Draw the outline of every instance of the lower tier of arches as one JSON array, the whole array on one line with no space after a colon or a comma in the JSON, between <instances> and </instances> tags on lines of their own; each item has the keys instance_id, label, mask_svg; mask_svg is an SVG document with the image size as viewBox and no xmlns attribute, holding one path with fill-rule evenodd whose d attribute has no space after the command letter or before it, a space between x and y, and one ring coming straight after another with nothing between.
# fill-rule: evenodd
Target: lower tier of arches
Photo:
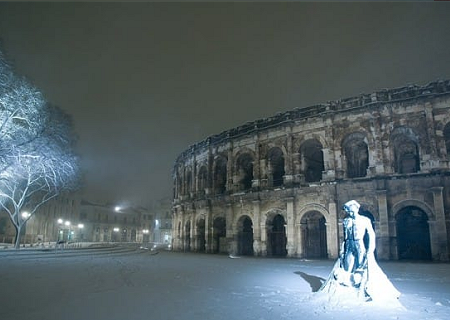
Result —
<instances>
[{"instance_id":1,"label":"lower tier of arches","mask_svg":"<svg viewBox=\"0 0 450 320\"><path fill-rule=\"evenodd\" d=\"M256 193L233 195L219 199L212 199L195 201L174 205L173 232L173 250L211 253L224 253L236 255L282 257L295 257L309 259L330 259L338 257L342 240L342 221L344 214L340 209L343 203L353 198L362 204L360 213L371 219L377 236L377 256L382 259L407 260L449 260L449 220L446 216L448 185L435 184L444 180L429 178L384 181L383 183L371 181L349 182L311 187L307 191L298 189L278 190L263 194Z\"/></svg>"}]
</instances>

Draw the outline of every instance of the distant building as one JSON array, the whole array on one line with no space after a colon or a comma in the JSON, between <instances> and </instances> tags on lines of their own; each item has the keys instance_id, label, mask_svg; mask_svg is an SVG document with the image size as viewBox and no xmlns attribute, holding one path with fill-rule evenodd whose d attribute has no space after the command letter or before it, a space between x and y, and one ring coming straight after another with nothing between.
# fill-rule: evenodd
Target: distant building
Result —
<instances>
[{"instance_id":1,"label":"distant building","mask_svg":"<svg viewBox=\"0 0 450 320\"><path fill-rule=\"evenodd\" d=\"M340 250L338 244L342 242L342 204L353 198L362 204L362 213L372 219L377 236L377 256L382 259L418 259L449 260L450 232L450 80L434 82L424 86L411 86L381 91L285 112L266 119L253 121L210 137L190 147L177 158L174 166L173 237L173 250L196 251L214 253L224 252L242 255L281 256L308 258L336 258Z\"/></svg>"},{"instance_id":2,"label":"distant building","mask_svg":"<svg viewBox=\"0 0 450 320\"><path fill-rule=\"evenodd\" d=\"M156 213L154 221L153 232L154 237L153 242L162 244L171 245L172 241L172 225L171 202L169 199L165 199L158 202L153 206L151 210Z\"/></svg>"},{"instance_id":3,"label":"distant building","mask_svg":"<svg viewBox=\"0 0 450 320\"><path fill-rule=\"evenodd\" d=\"M161 205L154 209L150 209L137 206L116 207L110 204L97 204L83 200L75 194L57 197L43 205L39 210L27 223L21 240L21 244L34 244L59 241L78 242L130 242L143 243L171 241L171 228L171 216L166 214L170 211L170 203L165 208ZM6 212L0 212L0 243L13 243L15 231Z\"/></svg>"}]
</instances>

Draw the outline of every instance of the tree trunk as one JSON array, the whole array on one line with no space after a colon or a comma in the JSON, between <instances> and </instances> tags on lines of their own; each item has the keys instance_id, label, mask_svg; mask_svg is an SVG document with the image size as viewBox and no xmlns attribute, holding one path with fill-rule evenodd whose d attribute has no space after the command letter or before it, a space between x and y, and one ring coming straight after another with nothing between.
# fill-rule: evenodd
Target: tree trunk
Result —
<instances>
[{"instance_id":1,"label":"tree trunk","mask_svg":"<svg viewBox=\"0 0 450 320\"><path fill-rule=\"evenodd\" d=\"M20 245L21 235L22 226L15 226L16 232L14 243L15 243L15 249L20 249Z\"/></svg>"}]
</instances>

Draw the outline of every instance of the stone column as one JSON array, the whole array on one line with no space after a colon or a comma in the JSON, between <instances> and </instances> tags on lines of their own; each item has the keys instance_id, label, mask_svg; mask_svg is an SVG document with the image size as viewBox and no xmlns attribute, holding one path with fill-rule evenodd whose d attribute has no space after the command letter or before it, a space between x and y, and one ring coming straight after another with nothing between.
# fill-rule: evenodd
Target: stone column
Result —
<instances>
[{"instance_id":1,"label":"stone column","mask_svg":"<svg viewBox=\"0 0 450 320\"><path fill-rule=\"evenodd\" d=\"M322 174L322 179L325 180L331 180L335 179L334 160L332 156L332 151L328 148L324 148L322 149L323 155L324 167L324 171Z\"/></svg>"},{"instance_id":2,"label":"stone column","mask_svg":"<svg viewBox=\"0 0 450 320\"><path fill-rule=\"evenodd\" d=\"M209 203L208 202L205 208L206 213L205 214L205 252L210 253L212 253L212 247L211 243L212 239L212 229L211 208Z\"/></svg>"},{"instance_id":3,"label":"stone column","mask_svg":"<svg viewBox=\"0 0 450 320\"><path fill-rule=\"evenodd\" d=\"M191 251L195 251L196 249L195 245L196 241L196 237L195 237L194 233L196 233L196 227L194 217L195 219L195 212L191 212L193 213L190 216L190 239L189 241L190 245L189 250Z\"/></svg>"},{"instance_id":4,"label":"stone column","mask_svg":"<svg viewBox=\"0 0 450 320\"><path fill-rule=\"evenodd\" d=\"M260 216L260 200L256 200L254 201L253 202L253 245L254 255L257 256L261 256L261 239Z\"/></svg>"},{"instance_id":5,"label":"stone column","mask_svg":"<svg viewBox=\"0 0 450 320\"><path fill-rule=\"evenodd\" d=\"M387 194L386 190L376 190L377 197L379 214L379 225L378 223L379 228L375 231L377 240L376 243L376 250L378 258L388 260L390 257L390 245L389 241L390 237L389 223L389 219L387 205Z\"/></svg>"},{"instance_id":6,"label":"stone column","mask_svg":"<svg viewBox=\"0 0 450 320\"><path fill-rule=\"evenodd\" d=\"M428 130L427 133L429 141L431 156L432 159L437 159L437 147L435 131L435 124L433 112L433 107L431 103L427 102L424 107L425 111L426 121L426 126Z\"/></svg>"},{"instance_id":7,"label":"stone column","mask_svg":"<svg viewBox=\"0 0 450 320\"><path fill-rule=\"evenodd\" d=\"M287 226L286 228L287 238L287 257L291 257L295 256L296 252L295 247L295 229L294 208L294 197L292 197L286 198Z\"/></svg>"},{"instance_id":8,"label":"stone column","mask_svg":"<svg viewBox=\"0 0 450 320\"><path fill-rule=\"evenodd\" d=\"M180 230L179 239L180 249L184 251L185 247L185 214L184 207L181 206L179 211L181 226Z\"/></svg>"},{"instance_id":9,"label":"stone column","mask_svg":"<svg viewBox=\"0 0 450 320\"><path fill-rule=\"evenodd\" d=\"M260 251L262 256L267 256L267 232L266 219L265 215L261 215L259 223L260 223Z\"/></svg>"},{"instance_id":10,"label":"stone column","mask_svg":"<svg viewBox=\"0 0 450 320\"><path fill-rule=\"evenodd\" d=\"M449 259L447 239L447 234L445 216L443 196L443 187L433 187L431 190L433 194L434 207L435 215L435 221L434 226L430 224L431 247L433 259L443 261L448 261Z\"/></svg>"},{"instance_id":11,"label":"stone column","mask_svg":"<svg viewBox=\"0 0 450 320\"><path fill-rule=\"evenodd\" d=\"M226 205L226 236L228 247L228 253L233 254L237 254L237 243L235 238L236 230L234 230L234 217L232 204L228 203Z\"/></svg>"},{"instance_id":12,"label":"stone column","mask_svg":"<svg viewBox=\"0 0 450 320\"><path fill-rule=\"evenodd\" d=\"M290 132L287 134L286 141L286 147L287 153L285 157L285 174L283 178L283 182L286 187L290 187L292 186L294 182L293 171L293 141L292 135Z\"/></svg>"},{"instance_id":13,"label":"stone column","mask_svg":"<svg viewBox=\"0 0 450 320\"><path fill-rule=\"evenodd\" d=\"M255 158L253 164L253 172L252 189L257 190L260 188L261 171L260 170L260 155L259 138L257 134L256 134L254 138L255 142Z\"/></svg>"},{"instance_id":14,"label":"stone column","mask_svg":"<svg viewBox=\"0 0 450 320\"><path fill-rule=\"evenodd\" d=\"M227 154L228 159L227 160L227 175L226 190L229 192L233 192L234 190L233 186L234 184L233 178L234 174L234 169L233 171L234 165L233 149L231 145L231 143Z\"/></svg>"},{"instance_id":15,"label":"stone column","mask_svg":"<svg viewBox=\"0 0 450 320\"><path fill-rule=\"evenodd\" d=\"M339 251L340 245L339 236L338 215L337 204L334 202L330 202L328 206L329 218L326 222L327 240L327 248L328 258L333 259L337 258L339 255Z\"/></svg>"}]
</instances>

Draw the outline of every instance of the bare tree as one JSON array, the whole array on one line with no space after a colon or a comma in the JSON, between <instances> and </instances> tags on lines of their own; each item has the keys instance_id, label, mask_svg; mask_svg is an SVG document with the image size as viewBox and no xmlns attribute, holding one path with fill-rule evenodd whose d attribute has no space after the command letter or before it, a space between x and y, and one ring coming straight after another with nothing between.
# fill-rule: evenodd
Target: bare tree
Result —
<instances>
[{"instance_id":1,"label":"bare tree","mask_svg":"<svg viewBox=\"0 0 450 320\"><path fill-rule=\"evenodd\" d=\"M21 232L26 223L38 210L42 205L62 192L76 188L79 175L78 160L73 151L75 140L71 118L59 108L46 104L40 92L23 79L17 78L3 59L0 52L0 186L0 206L8 213L16 232L15 247L19 249Z\"/></svg>"},{"instance_id":2,"label":"bare tree","mask_svg":"<svg viewBox=\"0 0 450 320\"><path fill-rule=\"evenodd\" d=\"M0 49L0 172L4 170L11 165L8 161L10 155L14 154L20 146L26 144L35 138L38 132L42 131L43 124L47 115L44 111L45 107L45 101L41 93L24 79L15 75L11 67L4 58Z\"/></svg>"}]
</instances>

